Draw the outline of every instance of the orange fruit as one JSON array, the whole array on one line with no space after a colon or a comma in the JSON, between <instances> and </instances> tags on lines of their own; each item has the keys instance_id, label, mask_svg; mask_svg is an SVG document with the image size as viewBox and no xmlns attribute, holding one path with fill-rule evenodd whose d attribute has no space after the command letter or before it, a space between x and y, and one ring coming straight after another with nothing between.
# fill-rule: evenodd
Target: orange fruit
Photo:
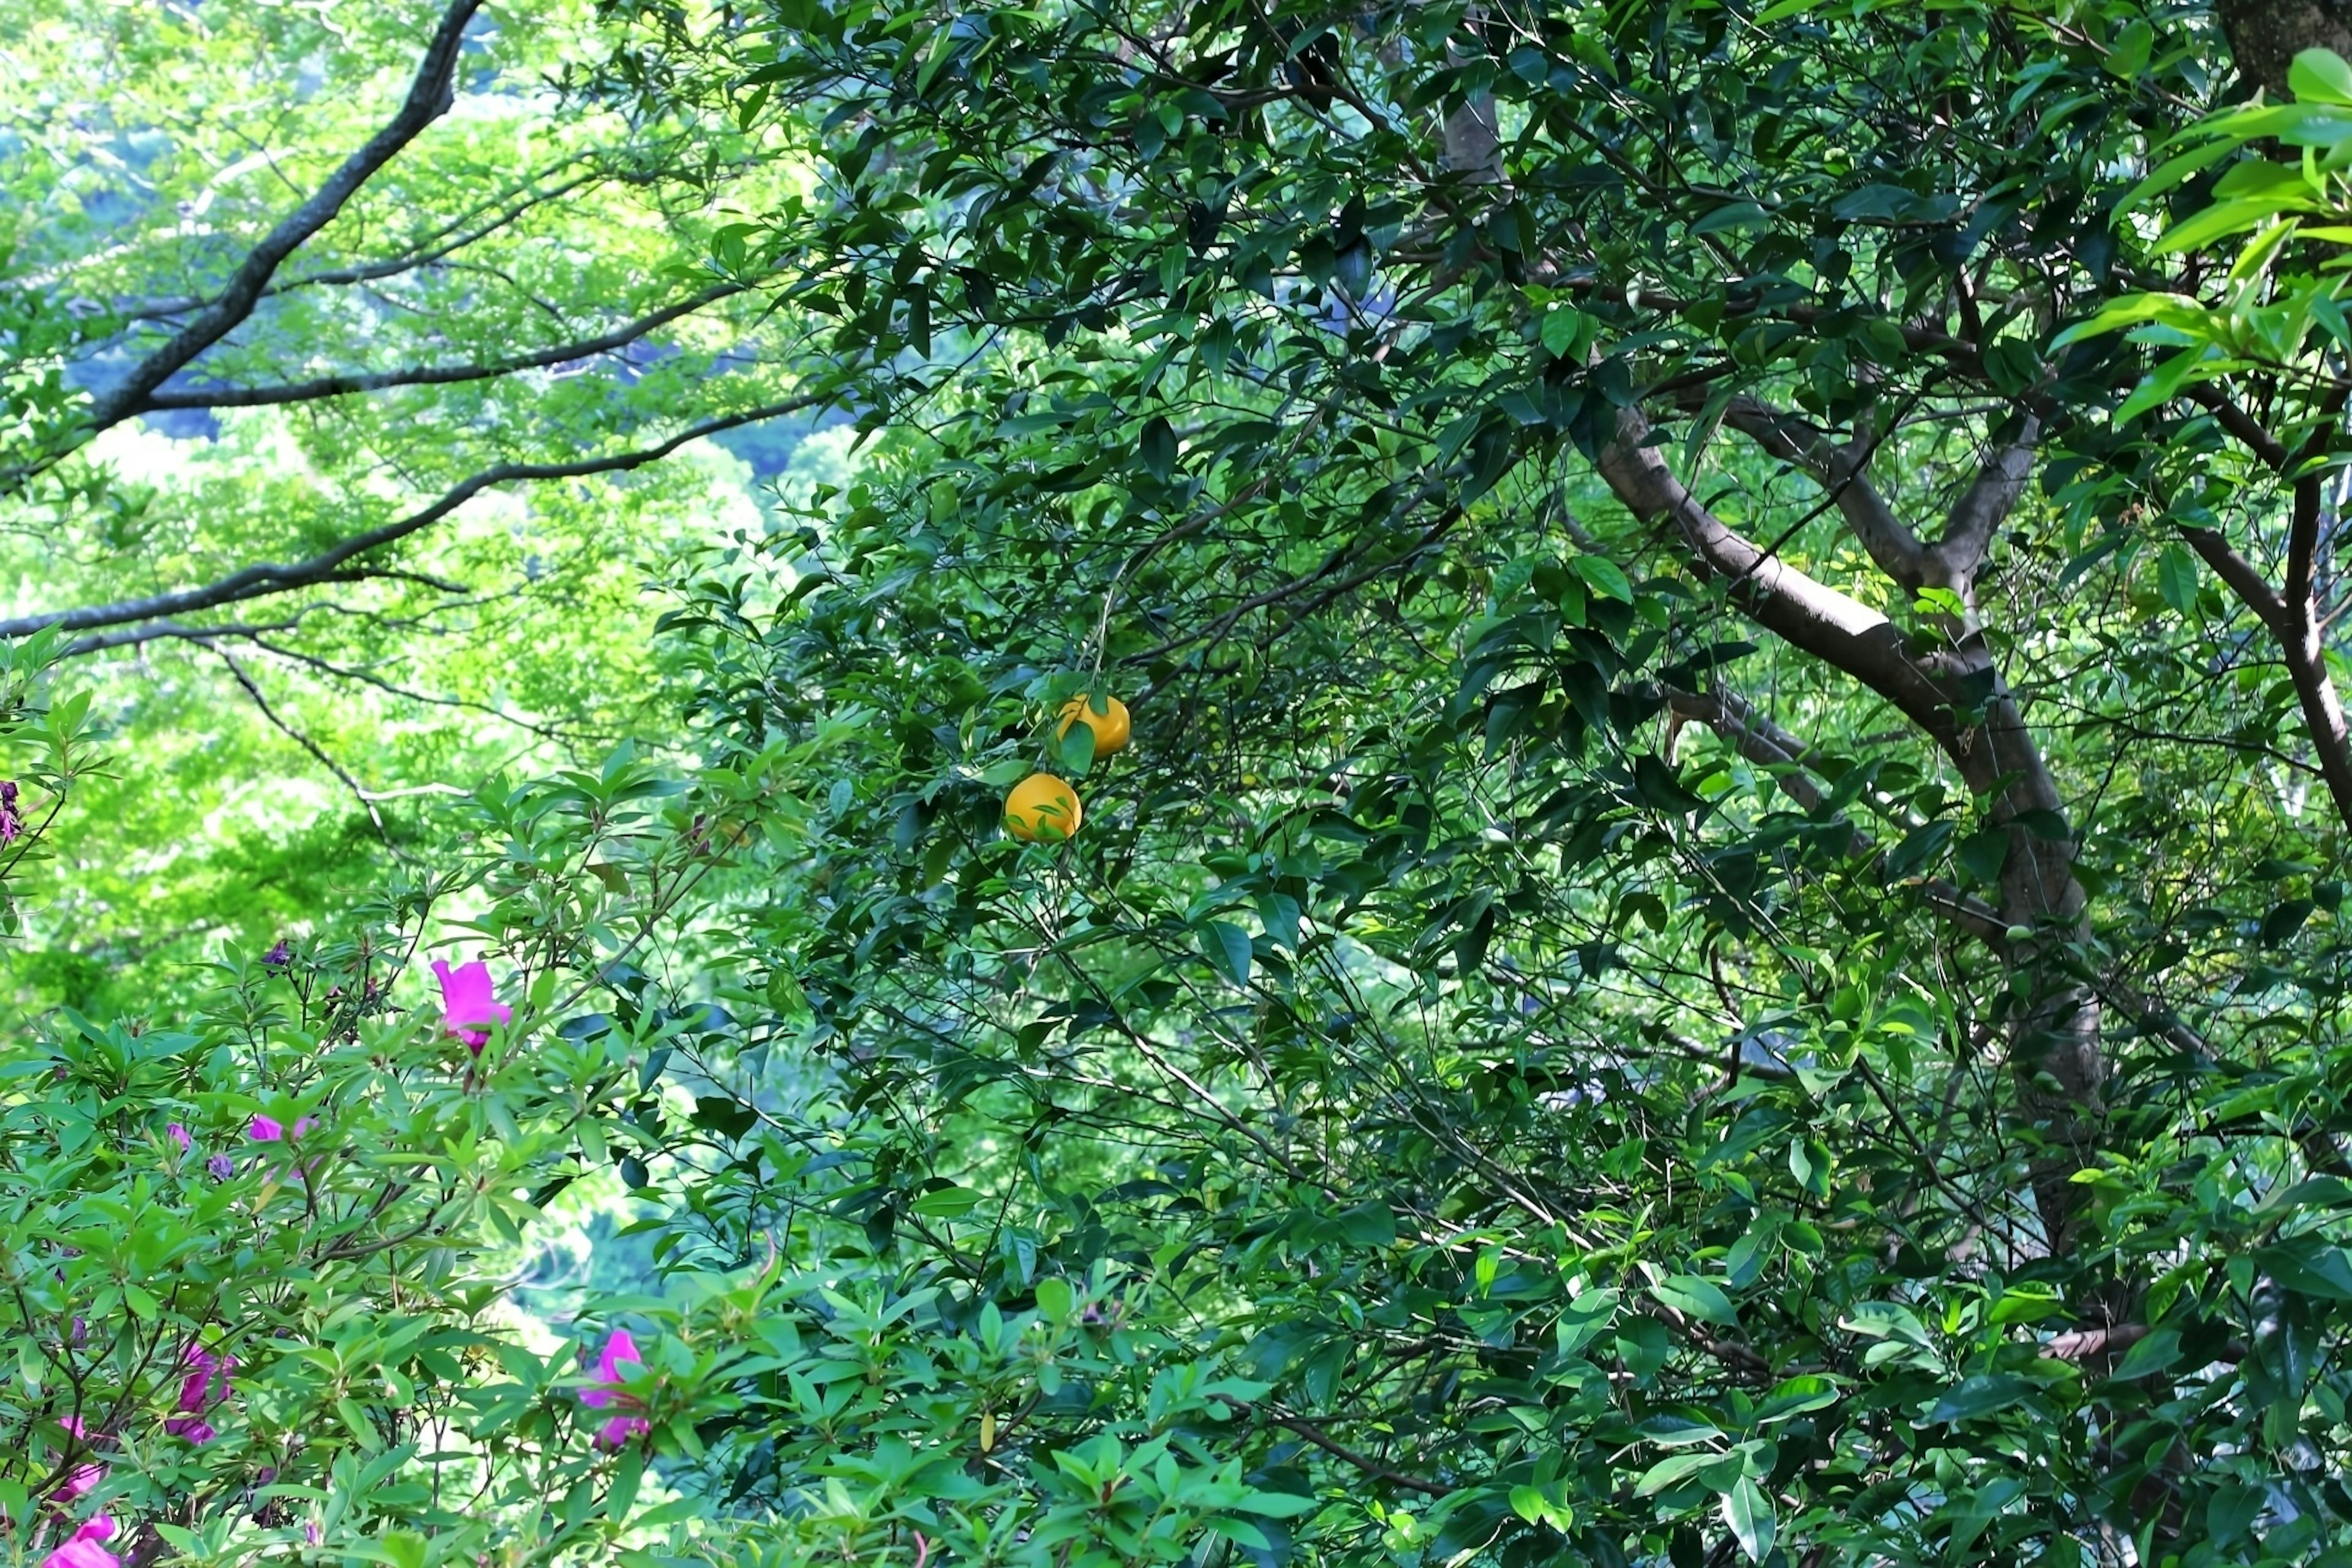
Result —
<instances>
[{"instance_id":1,"label":"orange fruit","mask_svg":"<svg viewBox=\"0 0 2352 1568\"><path fill-rule=\"evenodd\" d=\"M1118 699L1105 698L1107 712L1096 712L1089 695L1082 695L1066 703L1060 710L1056 739L1065 738L1073 725L1084 721L1094 734L1094 755L1098 758L1117 752L1126 748L1130 739L1130 721L1127 708Z\"/></svg>"},{"instance_id":2,"label":"orange fruit","mask_svg":"<svg viewBox=\"0 0 2352 1568\"><path fill-rule=\"evenodd\" d=\"M1004 800L1004 823L1008 831L1020 839L1056 841L1074 836L1084 816L1078 797L1068 783L1050 774L1040 773L1032 774L1016 784Z\"/></svg>"}]
</instances>

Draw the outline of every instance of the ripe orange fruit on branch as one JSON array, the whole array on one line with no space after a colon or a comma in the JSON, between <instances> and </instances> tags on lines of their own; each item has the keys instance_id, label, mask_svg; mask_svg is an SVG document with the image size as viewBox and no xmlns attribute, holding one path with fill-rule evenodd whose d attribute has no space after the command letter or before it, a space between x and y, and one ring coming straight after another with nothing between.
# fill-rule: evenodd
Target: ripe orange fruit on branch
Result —
<instances>
[{"instance_id":1,"label":"ripe orange fruit on branch","mask_svg":"<svg viewBox=\"0 0 2352 1568\"><path fill-rule=\"evenodd\" d=\"M1096 712L1090 696L1085 695L1071 700L1060 710L1056 741L1066 736L1074 724L1084 721L1094 733L1094 755L1098 758L1119 752L1128 745L1130 736L1130 722L1127 708L1118 699L1103 698L1108 711Z\"/></svg>"},{"instance_id":2,"label":"ripe orange fruit on branch","mask_svg":"<svg viewBox=\"0 0 2352 1568\"><path fill-rule=\"evenodd\" d=\"M1067 783L1048 773L1037 773L1018 783L1007 795L1004 805L1004 824L1009 832L1024 841L1058 841L1075 835L1084 816L1077 795Z\"/></svg>"}]
</instances>

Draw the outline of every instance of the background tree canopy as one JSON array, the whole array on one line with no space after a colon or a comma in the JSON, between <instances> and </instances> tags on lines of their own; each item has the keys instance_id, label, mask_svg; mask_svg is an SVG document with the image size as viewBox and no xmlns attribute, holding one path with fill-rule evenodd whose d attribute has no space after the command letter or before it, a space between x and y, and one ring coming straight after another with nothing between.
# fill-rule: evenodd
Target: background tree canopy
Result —
<instances>
[{"instance_id":1,"label":"background tree canopy","mask_svg":"<svg viewBox=\"0 0 2352 1568\"><path fill-rule=\"evenodd\" d=\"M20 1382L0 1393L27 1455L0 1493L28 1557L105 1516L141 1562L300 1550L356 1560L1103 1564L2352 1562L2352 1166L2343 927L2352 751L2341 695L2352 68L2334 8L2301 3L1969 7L1839 4L942 5L921 0L543 7L451 5L355 20L212 5L121 44L131 16L26 9L5 178L26 195L5 278L19 816L13 1149ZM169 1118L311 1113L395 1195L309 1204L241 1298L212 1256L59 1244L61 1203L125 1214ZM266 1369L179 1471L125 1463L187 1411L182 1342ZM479 1053L407 957L463 936L513 1007ZM352 1351L327 1386L295 1375L385 1302L479 1353ZM194 993L184 959L294 931L150 1046L149 999ZM1070 837L1007 834L1006 793L1043 770L1084 803ZM415 1201L440 1294L408 1298L394 1210ZM275 1211L188 1172L172 1202ZM273 765L322 781L293 823ZM588 1282L549 1281L571 1226Z\"/></svg>"}]
</instances>

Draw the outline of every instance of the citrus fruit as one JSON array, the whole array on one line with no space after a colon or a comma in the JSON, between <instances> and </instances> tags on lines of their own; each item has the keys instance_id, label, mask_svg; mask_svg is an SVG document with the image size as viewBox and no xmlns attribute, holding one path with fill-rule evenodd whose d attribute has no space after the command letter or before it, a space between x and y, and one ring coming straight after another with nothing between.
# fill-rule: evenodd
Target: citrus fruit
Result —
<instances>
[{"instance_id":1,"label":"citrus fruit","mask_svg":"<svg viewBox=\"0 0 2352 1568\"><path fill-rule=\"evenodd\" d=\"M1084 816L1078 797L1067 783L1052 775L1038 772L1019 782L1007 795L1004 805L1004 826L1015 837L1027 841L1066 839L1076 833Z\"/></svg>"},{"instance_id":2,"label":"citrus fruit","mask_svg":"<svg viewBox=\"0 0 2352 1568\"><path fill-rule=\"evenodd\" d=\"M1094 734L1094 755L1098 758L1119 752L1128 745L1130 736L1130 723L1128 710L1118 699L1106 698L1107 711L1097 713L1091 705L1091 697L1083 695L1070 700L1060 710L1056 739L1065 738L1074 724L1084 721Z\"/></svg>"}]
</instances>

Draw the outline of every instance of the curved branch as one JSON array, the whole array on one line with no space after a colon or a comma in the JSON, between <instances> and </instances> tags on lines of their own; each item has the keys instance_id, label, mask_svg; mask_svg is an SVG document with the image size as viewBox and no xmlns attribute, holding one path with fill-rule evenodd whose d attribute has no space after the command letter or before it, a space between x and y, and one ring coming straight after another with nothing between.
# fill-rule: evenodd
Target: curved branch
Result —
<instances>
[{"instance_id":1,"label":"curved branch","mask_svg":"<svg viewBox=\"0 0 2352 1568\"><path fill-rule=\"evenodd\" d=\"M310 199L281 221L251 249L215 300L131 372L124 381L94 401L74 440L76 445L131 416L156 388L248 318L279 266L334 217L362 186L455 102L454 74L465 30L483 0L451 0L426 47L405 100L394 118L339 167ZM26 474L0 475L0 487L14 488Z\"/></svg>"},{"instance_id":2,"label":"curved branch","mask_svg":"<svg viewBox=\"0 0 2352 1568\"><path fill-rule=\"evenodd\" d=\"M1927 554L1918 539L1890 508L1865 476L1866 454L1851 446L1832 444L1827 433L1802 420L1775 411L1751 396L1735 397L1724 412L1724 423L1749 437L1768 453L1805 470L1823 489L1881 570L1899 584L1915 591L1922 583Z\"/></svg>"},{"instance_id":3,"label":"curved branch","mask_svg":"<svg viewBox=\"0 0 2352 1568\"><path fill-rule=\"evenodd\" d=\"M1620 410L1616 437L1598 457L1599 470L1619 499L1640 517L1672 521L1692 552L1702 577L1725 584L1736 604L1757 623L1877 692L1949 752L1960 748L1963 737L1949 701L1934 679L1910 659L1900 630L1885 616L1768 553L1720 521L1669 472L1652 444L1648 420L1634 408Z\"/></svg>"},{"instance_id":4,"label":"curved branch","mask_svg":"<svg viewBox=\"0 0 2352 1568\"><path fill-rule=\"evenodd\" d=\"M446 384L496 378L520 371L570 363L625 347L657 328L723 299L749 291L745 284L723 283L594 338L546 347L523 355L465 365L412 367L401 370L320 377L306 382L256 387L153 393L134 412L178 409L261 406L301 402L404 386Z\"/></svg>"},{"instance_id":5,"label":"curved branch","mask_svg":"<svg viewBox=\"0 0 2352 1568\"><path fill-rule=\"evenodd\" d=\"M258 563L203 586L75 610L47 612L0 621L0 637L21 637L54 625L71 631L163 619L330 582L347 582L394 574L386 570L352 566L352 562L440 521L474 496L497 486L514 482L583 477L632 470L661 459L691 441L722 431L824 405L837 395L829 392L810 394L732 415L702 421L656 445L604 457L553 464L501 464L468 478L418 511L351 538L307 560L286 564Z\"/></svg>"},{"instance_id":6,"label":"curved branch","mask_svg":"<svg viewBox=\"0 0 2352 1568\"><path fill-rule=\"evenodd\" d=\"M1943 586L1950 587L1973 603L1973 580L1994 532L2021 498L2031 479L2034 452L2040 431L2040 419L2029 414L2019 437L1985 461L1978 476L1950 512L1942 536L1928 553L1944 576Z\"/></svg>"}]
</instances>

